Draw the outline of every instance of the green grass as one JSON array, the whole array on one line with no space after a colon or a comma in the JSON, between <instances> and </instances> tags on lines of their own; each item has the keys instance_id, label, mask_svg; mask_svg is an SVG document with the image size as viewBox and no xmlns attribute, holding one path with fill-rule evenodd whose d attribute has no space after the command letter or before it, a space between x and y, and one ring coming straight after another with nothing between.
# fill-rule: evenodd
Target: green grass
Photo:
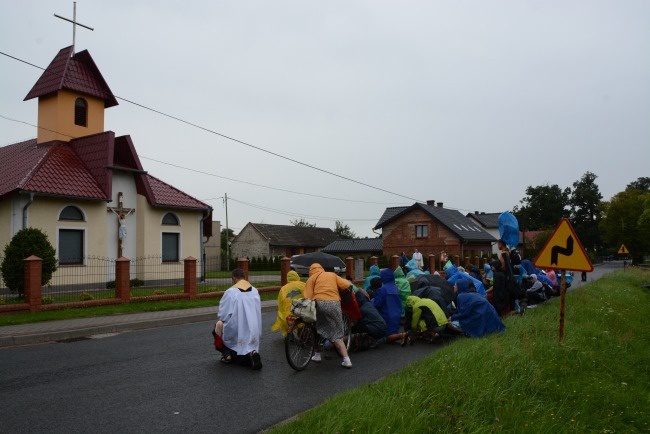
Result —
<instances>
[{"instance_id":1,"label":"green grass","mask_svg":"<svg viewBox=\"0 0 650 434\"><path fill-rule=\"evenodd\" d=\"M322 432L327 433L385 433L459 432L466 433L505 432L564 433L613 433L650 431L650 345L650 322L647 318L650 290L641 286L650 282L650 272L629 269L616 272L567 294L564 339L563 343L559 343L559 298L530 310L524 316L506 318L506 334L476 339L462 339L378 382L336 396L289 423L276 427L272 433Z\"/></svg>"},{"instance_id":2,"label":"green grass","mask_svg":"<svg viewBox=\"0 0 650 434\"><path fill-rule=\"evenodd\" d=\"M218 305L220 297L200 298L192 300L145 301L103 306L85 307L69 309L36 312L32 313L26 312L6 314L0 315L0 326L23 324L37 322L68 319L147 312L214 306ZM261 292L260 296L262 300L277 300L277 292ZM258 282L254 285L260 288L274 286L278 286L280 282ZM141 288L133 288L131 296L142 295L152 295L152 290L144 293ZM225 290L230 285L223 285L223 289L211 289L217 291ZM182 292L182 286L179 291L172 289L170 293ZM72 301L69 297L59 301ZM115 291L111 291L111 298L115 295Z\"/></svg>"}]
</instances>

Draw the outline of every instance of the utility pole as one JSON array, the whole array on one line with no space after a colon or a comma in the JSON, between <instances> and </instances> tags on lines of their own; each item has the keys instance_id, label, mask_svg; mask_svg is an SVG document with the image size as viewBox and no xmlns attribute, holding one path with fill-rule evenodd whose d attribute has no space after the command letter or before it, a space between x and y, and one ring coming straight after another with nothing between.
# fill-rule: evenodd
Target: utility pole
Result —
<instances>
[{"instance_id":1,"label":"utility pole","mask_svg":"<svg viewBox=\"0 0 650 434\"><path fill-rule=\"evenodd\" d=\"M226 225L226 247L226 271L230 271L229 267L230 263L229 261L230 259L230 248L229 237L228 216L228 212L227 193L225 193L224 197Z\"/></svg>"}]
</instances>

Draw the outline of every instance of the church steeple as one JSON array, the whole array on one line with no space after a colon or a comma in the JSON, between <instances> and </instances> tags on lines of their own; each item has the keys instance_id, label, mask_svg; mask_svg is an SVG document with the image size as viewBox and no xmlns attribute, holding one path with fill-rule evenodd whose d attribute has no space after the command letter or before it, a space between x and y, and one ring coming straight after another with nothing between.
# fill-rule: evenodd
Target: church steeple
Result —
<instances>
[{"instance_id":1,"label":"church steeple","mask_svg":"<svg viewBox=\"0 0 650 434\"><path fill-rule=\"evenodd\" d=\"M24 99L39 98L38 111L38 125L37 142L41 143L53 140L69 141L73 138L104 132L104 110L118 104L113 94L87 50L73 54L73 45L63 49L59 52Z\"/></svg>"}]
</instances>

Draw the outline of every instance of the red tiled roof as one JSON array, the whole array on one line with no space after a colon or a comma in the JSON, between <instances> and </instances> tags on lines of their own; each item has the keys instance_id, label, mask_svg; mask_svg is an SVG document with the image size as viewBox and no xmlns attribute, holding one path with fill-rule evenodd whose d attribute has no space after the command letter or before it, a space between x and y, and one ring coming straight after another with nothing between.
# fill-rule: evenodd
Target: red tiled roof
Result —
<instances>
[{"instance_id":1,"label":"red tiled roof","mask_svg":"<svg viewBox=\"0 0 650 434\"><path fill-rule=\"evenodd\" d=\"M153 201L148 202L153 206L163 206L183 208L194 209L208 209L212 207L192 197L170 185L148 174L143 176L150 187L153 197Z\"/></svg>"},{"instance_id":2,"label":"red tiled roof","mask_svg":"<svg viewBox=\"0 0 650 434\"><path fill-rule=\"evenodd\" d=\"M71 147L81 160L89 172L96 181L104 193L104 196L108 198L112 197L112 182L111 171L106 167L112 165L113 160L115 136L114 132L110 131L74 139L69 142Z\"/></svg>"},{"instance_id":3,"label":"red tiled roof","mask_svg":"<svg viewBox=\"0 0 650 434\"><path fill-rule=\"evenodd\" d=\"M73 46L62 48L24 99L26 100L51 94L62 89L66 89L87 94L104 100L106 109L118 104L113 94L87 50L77 53L71 57Z\"/></svg>"},{"instance_id":4,"label":"red tiled roof","mask_svg":"<svg viewBox=\"0 0 650 434\"><path fill-rule=\"evenodd\" d=\"M47 152L48 148L36 145L36 139L26 141L7 146L0 147L0 161L2 165L0 172L0 198L16 190L22 189L25 181L33 170L41 161Z\"/></svg>"},{"instance_id":5,"label":"red tiled roof","mask_svg":"<svg viewBox=\"0 0 650 434\"><path fill-rule=\"evenodd\" d=\"M41 163L30 176L23 186L23 190L70 197L81 197L87 199L106 199L106 195L95 179L87 169L81 160L70 147L63 143L55 143L50 148L46 156Z\"/></svg>"}]
</instances>

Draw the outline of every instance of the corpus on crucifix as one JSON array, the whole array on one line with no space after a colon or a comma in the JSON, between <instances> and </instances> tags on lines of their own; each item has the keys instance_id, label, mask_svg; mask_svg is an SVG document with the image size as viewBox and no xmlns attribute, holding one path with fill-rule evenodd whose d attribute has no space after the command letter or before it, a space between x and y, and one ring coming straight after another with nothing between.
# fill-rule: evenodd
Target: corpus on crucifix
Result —
<instances>
[{"instance_id":1,"label":"corpus on crucifix","mask_svg":"<svg viewBox=\"0 0 650 434\"><path fill-rule=\"evenodd\" d=\"M107 207L107 210L113 212L118 218L117 225L118 223L118 251L117 256L118 258L123 256L123 248L125 247L127 234L128 232L126 224L126 217L132 213L136 210L133 208L125 208L123 204L123 193L119 192L117 196L117 207Z\"/></svg>"}]
</instances>

